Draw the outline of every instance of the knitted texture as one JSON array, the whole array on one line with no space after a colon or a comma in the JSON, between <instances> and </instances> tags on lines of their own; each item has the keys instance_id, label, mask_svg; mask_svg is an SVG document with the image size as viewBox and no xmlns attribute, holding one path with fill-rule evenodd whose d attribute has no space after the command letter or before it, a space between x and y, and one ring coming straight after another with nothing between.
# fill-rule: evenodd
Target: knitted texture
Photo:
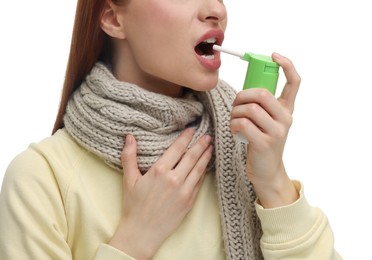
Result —
<instances>
[{"instance_id":1,"label":"knitted texture","mask_svg":"<svg viewBox=\"0 0 372 260\"><path fill-rule=\"evenodd\" d=\"M68 103L64 120L65 128L78 143L101 158L109 165L117 169L121 169L121 153L126 135L131 134L135 137L138 143L138 165L142 173L146 173L151 166L158 160L167 148L171 145L184 129L191 127L195 129L195 134L190 146L206 133L214 138L215 153L213 162L215 171L220 205L221 219L225 249L227 259L263 259L259 243L262 234L259 220L256 214L254 205L255 195L253 188L245 174L246 148L241 144L236 144L231 134L229 125L231 106L236 94L234 90L221 80L214 89L208 92L201 92L189 91L181 98L174 98L148 91L133 84L116 80L109 68L101 63L97 63L80 87L74 93Z\"/></svg>"}]
</instances>

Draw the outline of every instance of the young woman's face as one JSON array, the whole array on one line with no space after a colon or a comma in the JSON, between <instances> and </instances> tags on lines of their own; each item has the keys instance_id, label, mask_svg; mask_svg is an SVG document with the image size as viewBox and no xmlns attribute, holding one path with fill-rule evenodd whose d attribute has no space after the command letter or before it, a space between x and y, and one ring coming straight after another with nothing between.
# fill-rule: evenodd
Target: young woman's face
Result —
<instances>
[{"instance_id":1,"label":"young woman's face","mask_svg":"<svg viewBox=\"0 0 372 260\"><path fill-rule=\"evenodd\" d=\"M212 44L222 44L227 23L227 12L222 0L125 0L123 5L119 10L118 19L124 26L125 39L117 41L114 58L114 72L119 80L129 81L152 91L174 96L179 95L183 86L200 91L212 89L216 85L218 78L218 72L221 62L219 53L212 50Z\"/></svg>"}]
</instances>

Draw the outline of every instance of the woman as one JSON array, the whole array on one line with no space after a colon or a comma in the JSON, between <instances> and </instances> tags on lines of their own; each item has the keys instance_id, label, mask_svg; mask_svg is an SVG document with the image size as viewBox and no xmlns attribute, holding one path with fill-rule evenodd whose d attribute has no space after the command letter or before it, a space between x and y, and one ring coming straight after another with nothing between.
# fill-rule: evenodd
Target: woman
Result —
<instances>
[{"instance_id":1,"label":"woman","mask_svg":"<svg viewBox=\"0 0 372 260\"><path fill-rule=\"evenodd\" d=\"M37 144L33 144L13 160L5 176L0 202L1 254L7 259L274 259L339 259L333 248L333 235L325 216L319 209L311 207L305 200L301 183L290 180L285 170L282 158L300 79L292 63L285 57L273 53L273 58L283 69L287 82L279 100L263 89L253 89L236 94L226 83L218 80L219 53L212 50L212 44L222 45L227 22L227 15L223 2L218 0L108 1L79 0L77 10L70 54L60 107L52 136ZM250 141L248 146L235 142L233 136L238 133Z\"/></svg>"}]
</instances>

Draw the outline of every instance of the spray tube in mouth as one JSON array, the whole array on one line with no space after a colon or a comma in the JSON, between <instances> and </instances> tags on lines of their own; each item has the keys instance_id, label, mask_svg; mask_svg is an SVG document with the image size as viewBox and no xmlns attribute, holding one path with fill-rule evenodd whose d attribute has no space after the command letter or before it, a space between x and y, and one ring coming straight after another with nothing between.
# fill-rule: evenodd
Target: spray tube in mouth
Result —
<instances>
[{"instance_id":1,"label":"spray tube in mouth","mask_svg":"<svg viewBox=\"0 0 372 260\"><path fill-rule=\"evenodd\" d=\"M279 74L279 65L273 61L271 57L263 55L259 55L251 53L242 53L230 50L217 45L213 45L213 50L222 52L236 56L248 62L248 66L244 83L243 89L258 88L264 88L270 91L274 95L275 95ZM234 135L236 142L248 144L248 141L242 134L238 133Z\"/></svg>"}]
</instances>

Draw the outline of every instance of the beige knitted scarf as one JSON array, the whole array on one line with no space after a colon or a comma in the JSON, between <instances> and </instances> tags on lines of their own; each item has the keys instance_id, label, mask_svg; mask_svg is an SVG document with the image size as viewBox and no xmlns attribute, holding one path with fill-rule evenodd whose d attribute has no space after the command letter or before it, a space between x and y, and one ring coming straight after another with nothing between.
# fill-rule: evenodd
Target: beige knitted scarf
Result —
<instances>
[{"instance_id":1,"label":"beige knitted scarf","mask_svg":"<svg viewBox=\"0 0 372 260\"><path fill-rule=\"evenodd\" d=\"M246 155L245 146L241 144L236 144L230 132L229 126L231 106L236 94L234 90L221 80L214 89L208 92L201 92L189 91L181 98L174 98L151 92L132 84L116 80L109 68L101 63L97 63L80 87L75 92L69 101L64 119L65 127L72 137L85 148L105 160L111 166L121 170L120 157L126 134L132 134L138 142L138 166L144 174L174 141L185 128L192 127L197 131L191 144L200 137L207 133L214 137L215 156L214 165L220 205L221 219L226 256L228 260L243 259L263 259L260 248L259 241L262 233L259 220L256 214L254 205L255 197L252 185L248 180L245 173L245 159Z\"/></svg>"}]
</instances>

